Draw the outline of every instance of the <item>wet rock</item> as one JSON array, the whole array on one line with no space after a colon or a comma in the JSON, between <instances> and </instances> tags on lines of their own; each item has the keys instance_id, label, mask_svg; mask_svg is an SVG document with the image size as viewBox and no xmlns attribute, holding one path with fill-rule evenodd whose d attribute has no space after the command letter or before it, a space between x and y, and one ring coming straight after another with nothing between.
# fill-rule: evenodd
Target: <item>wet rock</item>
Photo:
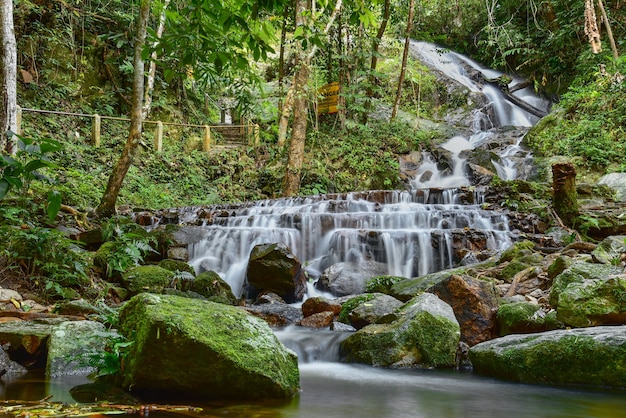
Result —
<instances>
[{"instance_id":1,"label":"wet rock","mask_svg":"<svg viewBox=\"0 0 626 418\"><path fill-rule=\"evenodd\" d=\"M245 309L251 314L264 320L272 327L283 327L297 323L303 319L302 311L300 309L285 303L265 303L261 304L248 306Z\"/></svg>"},{"instance_id":2,"label":"wet rock","mask_svg":"<svg viewBox=\"0 0 626 418\"><path fill-rule=\"evenodd\" d=\"M424 292L431 287L455 274L462 274L463 269L450 269L418 277L411 278L399 281L393 284L390 289L389 294L397 299L405 302Z\"/></svg>"},{"instance_id":3,"label":"wet rock","mask_svg":"<svg viewBox=\"0 0 626 418\"><path fill-rule=\"evenodd\" d=\"M125 369L122 373L123 386L149 399L180 398L261 400L280 398L290 398L296 394L299 386L299 375L296 355L281 344L265 322L236 307L199 300L143 293L133 298L120 311L120 332L135 342L129 348Z\"/></svg>"},{"instance_id":4,"label":"wet rock","mask_svg":"<svg viewBox=\"0 0 626 418\"><path fill-rule=\"evenodd\" d=\"M248 288L248 297L254 298L259 292L266 291L275 292L289 303L300 301L306 292L306 278L300 262L284 244L273 243L271 244L262 244L255 246L251 252L246 273Z\"/></svg>"},{"instance_id":5,"label":"wet rock","mask_svg":"<svg viewBox=\"0 0 626 418\"><path fill-rule=\"evenodd\" d=\"M26 368L17 362L12 360L11 359L8 354L4 349L0 348L0 370L5 372L3 374L13 375L16 374L23 374L27 372Z\"/></svg>"},{"instance_id":6,"label":"wet rock","mask_svg":"<svg viewBox=\"0 0 626 418\"><path fill-rule=\"evenodd\" d=\"M507 303L500 306L497 312L497 323L500 336L512 334L520 334L541 332L563 328L564 326L561 322L556 319L556 311L552 310L547 313L540 305L527 302L517 302L513 303Z\"/></svg>"},{"instance_id":7,"label":"wet rock","mask_svg":"<svg viewBox=\"0 0 626 418\"><path fill-rule=\"evenodd\" d=\"M460 336L460 329L451 307L432 294L425 293L413 299L398 311L398 319L388 324L376 324L370 325L356 332L342 342L341 347L347 361L369 364L374 366L389 367L454 367L456 363L456 354Z\"/></svg>"},{"instance_id":8,"label":"wet rock","mask_svg":"<svg viewBox=\"0 0 626 418\"><path fill-rule=\"evenodd\" d=\"M362 328L368 325L376 323L379 319L394 312L404 304L395 298L384 294L376 294L374 297L360 304L350 311L348 315L350 324L357 330Z\"/></svg>"},{"instance_id":9,"label":"wet rock","mask_svg":"<svg viewBox=\"0 0 626 418\"><path fill-rule=\"evenodd\" d=\"M313 297L307 299L302 305L302 311L305 318L314 314L324 312L331 312L335 315L339 315L341 308L341 304L323 297Z\"/></svg>"},{"instance_id":10,"label":"wet rock","mask_svg":"<svg viewBox=\"0 0 626 418\"><path fill-rule=\"evenodd\" d=\"M102 311L87 301L83 299L79 299L77 300L68 301L58 304L55 309L55 312L64 315L84 316L92 314L98 314L102 312Z\"/></svg>"},{"instance_id":11,"label":"wet rock","mask_svg":"<svg viewBox=\"0 0 626 418\"><path fill-rule=\"evenodd\" d=\"M330 326L333 322L335 315L329 311L324 311L326 312L321 312L313 314L304 318L300 321L300 325L304 327L318 328L322 328Z\"/></svg>"},{"instance_id":12,"label":"wet rock","mask_svg":"<svg viewBox=\"0 0 626 418\"><path fill-rule=\"evenodd\" d=\"M158 264L158 266L167 270L174 272L188 273L191 277L195 277L195 271L193 267L186 262L181 260L171 259L162 259Z\"/></svg>"},{"instance_id":13,"label":"wet rock","mask_svg":"<svg viewBox=\"0 0 626 418\"><path fill-rule=\"evenodd\" d=\"M626 363L626 326L613 327L603 326L601 327L548 331L543 333L510 335L479 344L470 349L469 357L476 373L488 376L519 382L558 385L580 385L606 387L626 388L626 375L622 366Z\"/></svg>"},{"instance_id":14,"label":"wet rock","mask_svg":"<svg viewBox=\"0 0 626 418\"><path fill-rule=\"evenodd\" d=\"M493 284L469 277L458 275L451 276L431 287L427 291L435 294L443 301L450 305L461 328L461 340L471 346L484 341L490 340L496 336L496 326L495 315L498 305L497 295Z\"/></svg>"},{"instance_id":15,"label":"wet rock","mask_svg":"<svg viewBox=\"0 0 626 418\"><path fill-rule=\"evenodd\" d=\"M195 292L210 300L221 303L234 304L236 299L228 283L223 280L216 272L210 271L206 271L201 273L188 283L188 290Z\"/></svg>"},{"instance_id":16,"label":"wet rock","mask_svg":"<svg viewBox=\"0 0 626 418\"><path fill-rule=\"evenodd\" d=\"M619 265L624 254L626 254L626 236L621 235L619 236L611 236L604 239L591 253L595 262L613 265Z\"/></svg>"},{"instance_id":17,"label":"wet rock","mask_svg":"<svg viewBox=\"0 0 626 418\"><path fill-rule=\"evenodd\" d=\"M334 264L325 270L320 278L316 283L316 288L323 291L329 292L335 296L341 296L361 294L365 292L366 284L369 280L376 276L386 275L388 265L370 260L364 260L360 259L352 261L342 262Z\"/></svg>"},{"instance_id":18,"label":"wet rock","mask_svg":"<svg viewBox=\"0 0 626 418\"><path fill-rule=\"evenodd\" d=\"M608 186L615 190L616 194L615 198L619 201L626 202L626 173L611 173L602 177L598 182L598 184L603 184Z\"/></svg>"},{"instance_id":19,"label":"wet rock","mask_svg":"<svg viewBox=\"0 0 626 418\"><path fill-rule=\"evenodd\" d=\"M550 294L550 301L557 310L557 318L568 325L576 327L585 327L606 324L621 324L626 323L626 300L623 296L626 292L626 274L622 274L621 269L610 265L577 262L555 278Z\"/></svg>"}]
</instances>

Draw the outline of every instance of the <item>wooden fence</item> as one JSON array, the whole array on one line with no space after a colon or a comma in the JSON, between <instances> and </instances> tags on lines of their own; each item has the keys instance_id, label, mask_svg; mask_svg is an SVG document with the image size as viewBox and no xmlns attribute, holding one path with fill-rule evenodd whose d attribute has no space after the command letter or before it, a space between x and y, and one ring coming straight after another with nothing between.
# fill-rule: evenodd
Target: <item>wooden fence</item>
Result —
<instances>
[{"instance_id":1,"label":"wooden fence","mask_svg":"<svg viewBox=\"0 0 626 418\"><path fill-rule=\"evenodd\" d=\"M222 133L225 135L227 131L230 139L226 141L230 145L243 145L258 146L260 139L259 125L253 123L249 120L242 120L241 124L202 125L177 123L147 120L143 120L144 125L154 125L154 147L156 151L162 151L163 147L163 135L165 126L192 128L201 130L202 134L202 147L205 152L211 149L215 133ZM106 116L95 114L85 114L47 110L23 108L18 106L17 117L17 132L18 136L22 132L23 114L27 112L91 119L91 144L96 147L100 147L101 142L102 125L105 120L130 122L129 118ZM233 132L240 140L233 140Z\"/></svg>"}]
</instances>

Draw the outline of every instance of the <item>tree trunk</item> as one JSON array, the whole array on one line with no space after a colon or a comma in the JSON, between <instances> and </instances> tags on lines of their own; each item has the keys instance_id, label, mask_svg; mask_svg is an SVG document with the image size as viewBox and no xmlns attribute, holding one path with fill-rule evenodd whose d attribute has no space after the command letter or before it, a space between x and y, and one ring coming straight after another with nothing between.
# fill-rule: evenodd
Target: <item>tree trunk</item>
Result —
<instances>
[{"instance_id":1,"label":"tree trunk","mask_svg":"<svg viewBox=\"0 0 626 418\"><path fill-rule=\"evenodd\" d=\"M143 119L147 119L150 113L155 81L157 54L155 50L151 55L150 65L147 77L142 114ZM171 0L164 0L163 7L160 15L158 29L157 27L156 35L157 39L160 39L164 31L166 19L166 10ZM156 43L152 46L156 46Z\"/></svg>"},{"instance_id":2,"label":"tree trunk","mask_svg":"<svg viewBox=\"0 0 626 418\"><path fill-rule=\"evenodd\" d=\"M13 11L13 2L10 0L1 0L0 11L0 19L2 26L0 34L0 40L2 43L2 54L0 57L0 88L1 92L0 103L0 144L0 153L15 154L17 150L16 147L16 140L12 133L17 132L17 87L16 83L17 75L17 50L14 30Z\"/></svg>"},{"instance_id":3,"label":"tree trunk","mask_svg":"<svg viewBox=\"0 0 626 418\"><path fill-rule=\"evenodd\" d=\"M284 5L283 18L281 33L279 55L278 77L279 97L279 101L278 106L279 114L282 113L283 106L284 84L284 79L285 73L284 69L285 65L284 61L285 49L286 37L287 25L287 21L289 17L289 4Z\"/></svg>"},{"instance_id":4,"label":"tree trunk","mask_svg":"<svg viewBox=\"0 0 626 418\"><path fill-rule=\"evenodd\" d=\"M602 14L604 23L607 31L607 35L609 39L614 59L617 60L619 56L615 41L613 35L611 27L602 0L598 0L598 4Z\"/></svg>"},{"instance_id":5,"label":"tree trunk","mask_svg":"<svg viewBox=\"0 0 626 418\"><path fill-rule=\"evenodd\" d=\"M151 4L150 0L142 0L139 15L134 50L134 67L133 92L131 118L131 124L128 137L121 156L117 163L114 167L109 179L105 192L99 205L96 209L96 214L101 217L108 217L113 216L116 212L115 205L125 177L132 162L141 138L142 126L142 106L144 91L144 62L142 58L142 52L145 44L147 28L147 24L149 17Z\"/></svg>"},{"instance_id":6,"label":"tree trunk","mask_svg":"<svg viewBox=\"0 0 626 418\"><path fill-rule=\"evenodd\" d=\"M366 107L367 110L363 116L362 122L367 125L368 113L371 108L372 103L372 99L374 92L373 87L376 82L375 71L376 71L379 52L379 47L386 29L389 19L391 11L390 4L390 0L385 0L383 11L383 17L375 38L373 39L372 48L372 53L370 67L369 82L366 91L367 98Z\"/></svg>"},{"instance_id":7,"label":"tree trunk","mask_svg":"<svg viewBox=\"0 0 626 418\"><path fill-rule=\"evenodd\" d=\"M406 37L405 42L402 62L400 74L399 76L397 92L391 116L391 121L393 121L397 115L398 110L401 97L402 93L402 89L406 71L410 41L410 36L411 32L414 13L414 6L415 0L410 0L409 13L406 31Z\"/></svg>"},{"instance_id":8,"label":"tree trunk","mask_svg":"<svg viewBox=\"0 0 626 418\"><path fill-rule=\"evenodd\" d=\"M553 181L553 206L556 212L566 226L573 226L576 219L579 214L579 210L576 187L576 173L574 165L570 163L558 163L552 165Z\"/></svg>"},{"instance_id":9,"label":"tree trunk","mask_svg":"<svg viewBox=\"0 0 626 418\"><path fill-rule=\"evenodd\" d=\"M296 74L295 74L292 87L293 91L293 100L294 118L292 128L292 133L290 142L287 166L283 191L283 196L293 196L298 193L300 186L300 178L303 160L308 119L307 117L308 103L307 84L309 76L309 58L305 51L299 46L296 58ZM307 0L296 0L296 27L300 26L305 24L305 15L307 8Z\"/></svg>"}]
</instances>

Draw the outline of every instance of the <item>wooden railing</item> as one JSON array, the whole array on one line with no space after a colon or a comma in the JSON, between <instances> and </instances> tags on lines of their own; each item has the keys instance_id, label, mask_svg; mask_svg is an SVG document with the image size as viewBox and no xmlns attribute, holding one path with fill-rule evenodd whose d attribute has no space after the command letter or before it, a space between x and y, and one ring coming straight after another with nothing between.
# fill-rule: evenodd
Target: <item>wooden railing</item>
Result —
<instances>
[{"instance_id":1,"label":"wooden railing","mask_svg":"<svg viewBox=\"0 0 626 418\"><path fill-rule=\"evenodd\" d=\"M154 125L154 147L156 151L162 151L163 147L163 141L164 127L168 126L177 127L185 127L202 130L202 147L205 152L211 150L214 134L217 132L239 130L240 142L234 141L229 141L229 144L235 144L254 146L258 146L260 139L259 125L251 122L250 120L242 120L241 124L204 125L176 123L159 121L143 120L144 125ZM101 141L102 124L104 120L130 122L129 118L106 116L95 114L88 114L65 112L48 110L24 108L18 106L17 117L17 134L22 134L23 114L26 112L83 118L87 118L91 119L91 144L96 147L100 147Z\"/></svg>"}]
</instances>

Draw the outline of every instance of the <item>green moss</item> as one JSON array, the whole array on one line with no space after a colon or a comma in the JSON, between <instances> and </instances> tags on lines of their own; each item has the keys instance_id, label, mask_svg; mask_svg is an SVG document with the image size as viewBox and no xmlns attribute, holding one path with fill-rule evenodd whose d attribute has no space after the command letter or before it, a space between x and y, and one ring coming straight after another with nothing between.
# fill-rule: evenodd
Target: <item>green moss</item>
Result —
<instances>
[{"instance_id":1,"label":"green moss","mask_svg":"<svg viewBox=\"0 0 626 418\"><path fill-rule=\"evenodd\" d=\"M407 278L395 276L378 276L369 280L366 285L366 292L371 293L380 293L389 294L391 288L394 284L406 279Z\"/></svg>"},{"instance_id":2,"label":"green moss","mask_svg":"<svg viewBox=\"0 0 626 418\"><path fill-rule=\"evenodd\" d=\"M560 302L559 301L560 295L571 283L582 283L586 280L592 279L603 278L621 273L621 269L613 266L580 262L576 262L560 274L554 279L550 295L550 302L553 306L558 307Z\"/></svg>"},{"instance_id":3,"label":"green moss","mask_svg":"<svg viewBox=\"0 0 626 418\"><path fill-rule=\"evenodd\" d=\"M144 394L169 388L174 393L181 392L189 396L201 396L206 399L244 398L253 399L280 398L294 396L299 385L299 375L296 356L282 346L265 322L248 314L239 308L193 299L144 293L133 298L125 305L120 314L120 332L135 341L129 354L127 366L124 372L124 387L132 386Z\"/></svg>"},{"instance_id":4,"label":"green moss","mask_svg":"<svg viewBox=\"0 0 626 418\"><path fill-rule=\"evenodd\" d=\"M556 331L544 334L522 335L509 339L489 342L477 345L470 350L470 358L477 373L509 380L532 383L564 385L588 385L626 387L626 341L621 333L614 334L609 328L604 335L594 334L586 335L582 332Z\"/></svg>"},{"instance_id":5,"label":"green moss","mask_svg":"<svg viewBox=\"0 0 626 418\"><path fill-rule=\"evenodd\" d=\"M534 248L535 244L530 241L522 241L514 244L503 252L498 261L498 263L502 263L513 260L520 257L520 252L523 255L527 255Z\"/></svg>"},{"instance_id":6,"label":"green moss","mask_svg":"<svg viewBox=\"0 0 626 418\"><path fill-rule=\"evenodd\" d=\"M526 302L503 304L498 310L497 315L497 320L499 332L501 336L517 333L527 333L538 332L562 328L563 324L556 319L556 312L554 311L547 313L543 312L540 306Z\"/></svg>"},{"instance_id":7,"label":"green moss","mask_svg":"<svg viewBox=\"0 0 626 418\"><path fill-rule=\"evenodd\" d=\"M144 292L162 293L165 288L172 287L175 283L175 272L170 271L160 267L151 265L138 266L129 270L122 275L122 284L129 292L131 296Z\"/></svg>"},{"instance_id":8,"label":"green moss","mask_svg":"<svg viewBox=\"0 0 626 418\"><path fill-rule=\"evenodd\" d=\"M376 297L376 294L365 294L350 298L342 304L342 308L338 317L338 321L346 324L350 324L349 318L349 314L356 308L363 303L373 299Z\"/></svg>"},{"instance_id":9,"label":"green moss","mask_svg":"<svg viewBox=\"0 0 626 418\"><path fill-rule=\"evenodd\" d=\"M236 299L228 283L223 280L216 272L211 271L207 271L198 275L190 284L190 290L199 294L211 300L222 303L234 304Z\"/></svg>"},{"instance_id":10,"label":"green moss","mask_svg":"<svg viewBox=\"0 0 626 418\"><path fill-rule=\"evenodd\" d=\"M174 272L178 271L182 272L186 272L195 277L195 271L193 267L187 263L183 261L171 259L165 259L158 262L158 266L167 270Z\"/></svg>"}]
</instances>

